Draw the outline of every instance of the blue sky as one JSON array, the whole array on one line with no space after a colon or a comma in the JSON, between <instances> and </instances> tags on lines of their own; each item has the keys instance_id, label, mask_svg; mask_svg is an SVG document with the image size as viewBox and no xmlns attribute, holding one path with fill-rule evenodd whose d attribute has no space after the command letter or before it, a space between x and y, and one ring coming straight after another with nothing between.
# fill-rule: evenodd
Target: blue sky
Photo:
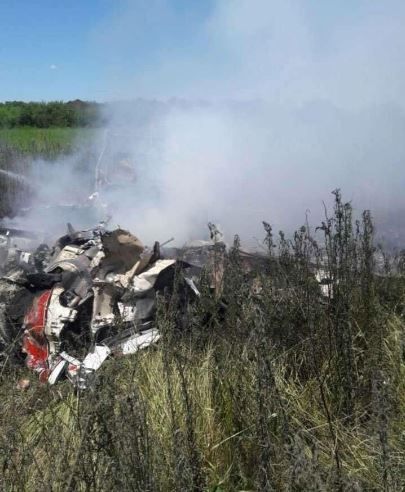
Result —
<instances>
[{"instance_id":1,"label":"blue sky","mask_svg":"<svg viewBox=\"0 0 405 492\"><path fill-rule=\"evenodd\" d=\"M0 0L0 100L66 100L75 98L102 100L149 97L227 98L311 99L317 96L341 104L348 99L368 103L381 95L388 101L394 101L402 93L404 41L402 26L405 19L403 2L399 0L331 0L324 2L316 0L32 0ZM365 81L371 81L370 87L363 91Z\"/></svg>"},{"instance_id":2,"label":"blue sky","mask_svg":"<svg viewBox=\"0 0 405 492\"><path fill-rule=\"evenodd\" d=\"M110 8L107 3L92 0L80 1L43 0L29 1L0 0L0 100L32 100L65 99L76 97L91 97L91 92L97 85L97 81L101 74L99 63L92 56L89 35L96 25L108 12Z\"/></svg>"},{"instance_id":3,"label":"blue sky","mask_svg":"<svg viewBox=\"0 0 405 492\"><path fill-rule=\"evenodd\" d=\"M211 0L196 1L178 0L171 2L157 2L155 8L161 10L154 26L151 17L154 13L150 2L123 2L119 0L0 0L0 100L42 100L82 98L87 99L104 99L115 93L110 87L114 76L122 77L141 69L155 53L171 44L176 49L192 39L193 26L203 20L210 7ZM138 18L136 28L123 32L113 24L120 23L125 19L127 8ZM145 31L139 23L144 21L149 31ZM160 8L166 3L169 8Z\"/></svg>"}]
</instances>

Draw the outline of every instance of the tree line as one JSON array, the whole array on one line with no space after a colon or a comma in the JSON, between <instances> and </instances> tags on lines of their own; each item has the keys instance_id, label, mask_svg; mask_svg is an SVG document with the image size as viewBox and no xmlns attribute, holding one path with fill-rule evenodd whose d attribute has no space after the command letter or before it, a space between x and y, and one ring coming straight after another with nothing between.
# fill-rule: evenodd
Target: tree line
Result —
<instances>
[{"instance_id":1,"label":"tree line","mask_svg":"<svg viewBox=\"0 0 405 492\"><path fill-rule=\"evenodd\" d=\"M0 128L11 128L27 126L40 128L59 127L81 127L98 126L103 124L102 105L100 103L77 100L66 102L57 101L49 102L31 102L11 101L0 103Z\"/></svg>"}]
</instances>

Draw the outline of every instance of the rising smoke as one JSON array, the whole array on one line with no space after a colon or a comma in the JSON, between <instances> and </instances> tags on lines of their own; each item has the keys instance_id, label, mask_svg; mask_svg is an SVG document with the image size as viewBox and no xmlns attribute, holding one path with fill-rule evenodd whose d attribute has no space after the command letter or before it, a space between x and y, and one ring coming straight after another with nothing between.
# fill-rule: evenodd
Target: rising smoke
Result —
<instances>
[{"instance_id":1,"label":"rising smoke","mask_svg":"<svg viewBox=\"0 0 405 492\"><path fill-rule=\"evenodd\" d=\"M405 7L401 1L372 2L363 0L352 2L301 2L297 0L212 0L195 19L188 2L162 1L122 2L114 17L107 20L93 36L107 67L104 87L114 99L139 101L130 103L111 103L108 108L110 157L122 152L130 157L137 176L106 191L104 197L111 205L114 223L130 228L146 241L163 240L174 235L179 243L205 234L204 225L209 221L219 222L229 239L236 232L247 242L260 235L261 219L271 222L276 228L293 229L304 223L306 213L315 226L323 215L322 203L333 189L340 188L357 209L371 208L377 216L386 218L405 210L404 185L405 135L405 37L403 30Z\"/></svg>"}]
</instances>

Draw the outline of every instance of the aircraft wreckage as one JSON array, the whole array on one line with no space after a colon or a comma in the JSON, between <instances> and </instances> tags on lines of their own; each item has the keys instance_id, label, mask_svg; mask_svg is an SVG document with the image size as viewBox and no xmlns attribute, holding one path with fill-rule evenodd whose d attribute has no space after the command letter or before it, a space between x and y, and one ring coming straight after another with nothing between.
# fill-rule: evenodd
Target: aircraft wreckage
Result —
<instances>
[{"instance_id":1,"label":"aircraft wreckage","mask_svg":"<svg viewBox=\"0 0 405 492\"><path fill-rule=\"evenodd\" d=\"M95 373L108 357L132 354L157 342L160 336L155 321L158 295L169 295L176 287L181 308L200 295L197 285L203 268L208 269L211 288L217 296L221 295L226 247L221 233L214 224L209 223L211 241L198 241L181 250L164 248L157 241L152 248L145 247L137 237L123 229L108 230L104 221L94 228L77 231L69 224L67 232L50 247L40 234L0 223L0 360L24 360L26 366L38 374L41 381L52 385L66 377L77 389L84 389L91 385ZM68 205L59 207L60 215L51 207L52 216L72 216L79 221L101 211L103 217L109 207L99 194L113 184L119 169L124 167L126 180L130 166L126 161L110 169L109 159L103 159L109 144L107 132L104 145L96 165L94 193L86 200L86 206ZM243 253L242 266L245 271L265 271L269 263L263 255ZM318 271L316 277L325 296L330 285ZM13 178L26 179L22 176L13 174ZM47 215L47 206L41 213Z\"/></svg>"},{"instance_id":2,"label":"aircraft wreckage","mask_svg":"<svg viewBox=\"0 0 405 492\"><path fill-rule=\"evenodd\" d=\"M165 248L157 242L150 249L128 231L122 229L108 230L103 222L97 227L77 232L69 223L67 233L50 246L40 242L36 233L0 226L0 359L24 360L27 367L37 373L41 382L53 385L58 381L66 378L78 389L85 389L93 383L95 373L108 357L132 354L157 342L161 336L155 324L158 298L169 298L175 289L179 310L200 296L198 285L203 268L208 273L209 287L217 297L221 298L226 252L226 247L220 232L214 224L209 224L211 241L195 241L183 249ZM241 252L240 257L242 269L256 278L256 273L268 271L269 261L265 254ZM331 280L325 277L326 273L318 269L313 273L323 296L331 297Z\"/></svg>"},{"instance_id":3,"label":"aircraft wreckage","mask_svg":"<svg viewBox=\"0 0 405 492\"><path fill-rule=\"evenodd\" d=\"M160 335L154 324L158 293L166 293L176 284L181 302L200 296L192 277L202 264L191 263L163 255L159 243L155 243L153 248L146 248L139 239L126 230L118 229L109 231L102 225L90 230L76 231L68 224L68 233L57 240L51 249L44 243L30 251L28 243L36 239L34 234L18 229L0 228L0 353L5 357L25 356L25 365L37 373L41 382L46 382L52 385L62 378L67 378L76 388L83 389L89 386L95 372L109 356L132 354L156 342ZM223 243L214 241L199 249L208 258L212 249L224 251ZM68 347L73 347L77 350L78 343L83 357L70 354ZM83 348L89 351L83 354Z\"/></svg>"},{"instance_id":4,"label":"aircraft wreckage","mask_svg":"<svg viewBox=\"0 0 405 492\"><path fill-rule=\"evenodd\" d=\"M19 228L12 224L0 221L0 361L9 360L24 361L27 367L38 373L40 381L53 385L62 378L67 378L76 388L83 389L90 385L95 373L109 356L128 355L157 342L160 336L155 323L158 295L169 296L174 287L183 306L200 295L195 283L203 267L225 251L222 235L214 224L209 224L212 241L199 241L188 249L188 254L173 248L165 248L157 242L149 249L137 237L123 229L108 230L104 221L94 228L77 231L69 224L67 232L50 247L45 235ZM95 167L95 180L93 192L80 204L52 205L41 208L42 218L52 218L52 224L59 230L59 224L53 224L54 217L63 216L88 224L109 216L108 189L122 187L122 180L133 182L136 174L132 161L126 156L113 160L114 147L110 133L105 131L103 146ZM212 288L216 288L223 274L223 265L213 273ZM27 183L26 177L7 172L7 178ZM23 218L27 210L19 210Z\"/></svg>"}]
</instances>

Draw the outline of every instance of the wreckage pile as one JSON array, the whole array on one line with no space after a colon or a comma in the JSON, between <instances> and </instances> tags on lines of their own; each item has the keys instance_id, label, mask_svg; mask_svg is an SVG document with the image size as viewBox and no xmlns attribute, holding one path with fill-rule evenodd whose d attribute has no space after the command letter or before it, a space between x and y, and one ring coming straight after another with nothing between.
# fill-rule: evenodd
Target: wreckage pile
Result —
<instances>
[{"instance_id":1,"label":"wreckage pile","mask_svg":"<svg viewBox=\"0 0 405 492\"><path fill-rule=\"evenodd\" d=\"M154 324L158 297L169 298L176 291L177 310L186 309L188 304L200 296L198 286L202 272L207 273L209 288L217 299L222 297L225 262L227 254L222 234L214 224L209 223L211 241L195 241L182 248L162 248L157 241L152 248L145 247L139 239L126 230L118 229L109 231L102 222L98 227L78 232L69 224L67 233L50 246L45 243L38 244L38 236L31 232L6 227L0 228L0 356L15 361L24 361L26 366L37 373L41 382L53 385L62 378L67 378L77 389L84 389L93 383L94 374L108 357L132 354L157 342L161 335ZM238 262L241 269L250 277L249 288L259 301L263 274L266 278L271 270L271 255L242 252L238 247ZM319 294L327 297L332 295L331 286L326 271L316 267L311 274ZM288 296L289 288L283 277L273 272L273 283Z\"/></svg>"},{"instance_id":2,"label":"wreckage pile","mask_svg":"<svg viewBox=\"0 0 405 492\"><path fill-rule=\"evenodd\" d=\"M3 356L19 358L24 353L26 365L39 374L40 381L55 384L61 377L67 377L77 388L84 389L89 385L94 373L110 355L128 355L159 340L159 334L154 325L157 295L166 293L174 288L180 293L179 302L200 295L192 277L199 268L183 261L162 256L158 242L150 249L146 248L137 237L122 229L107 231L102 225L90 230L77 232L69 225L67 234L57 240L51 248L43 243L29 252L29 243L35 236L20 230L2 229L0 248L2 275L0 286L0 349ZM67 351L69 346L81 353L86 349L84 356L81 360Z\"/></svg>"}]
</instances>

